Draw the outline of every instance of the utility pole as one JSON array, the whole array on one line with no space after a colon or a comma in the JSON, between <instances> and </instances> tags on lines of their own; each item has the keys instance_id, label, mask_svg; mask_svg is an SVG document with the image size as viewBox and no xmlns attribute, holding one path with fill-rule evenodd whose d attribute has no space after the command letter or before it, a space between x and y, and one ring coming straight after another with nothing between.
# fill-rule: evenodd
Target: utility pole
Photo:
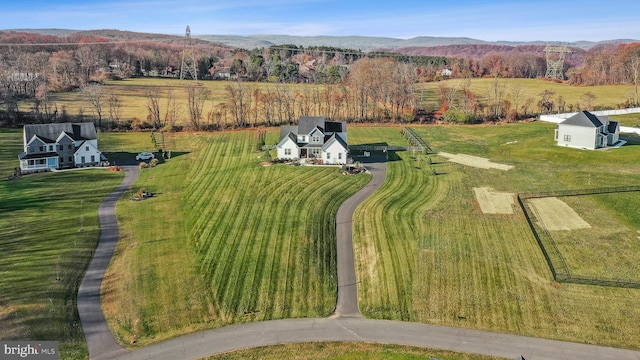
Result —
<instances>
[{"instance_id":1,"label":"utility pole","mask_svg":"<svg viewBox=\"0 0 640 360\"><path fill-rule=\"evenodd\" d=\"M551 78L563 80L564 78L563 70L564 68L564 61L567 53L568 54L573 52L565 46L551 46L547 45L544 50L546 55L547 69L546 73L545 78Z\"/></svg>"},{"instance_id":2,"label":"utility pole","mask_svg":"<svg viewBox=\"0 0 640 360\"><path fill-rule=\"evenodd\" d=\"M184 79L185 75L189 75L197 84L197 71L196 66L195 55L192 42L191 35L190 27L188 26L186 27L185 40L182 55L182 59L180 73L180 80Z\"/></svg>"}]
</instances>

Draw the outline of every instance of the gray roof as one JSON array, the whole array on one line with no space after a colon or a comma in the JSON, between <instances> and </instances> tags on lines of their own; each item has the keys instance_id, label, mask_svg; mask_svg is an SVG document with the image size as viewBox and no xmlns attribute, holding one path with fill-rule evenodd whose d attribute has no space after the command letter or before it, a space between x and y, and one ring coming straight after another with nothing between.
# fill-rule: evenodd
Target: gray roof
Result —
<instances>
[{"instance_id":1,"label":"gray roof","mask_svg":"<svg viewBox=\"0 0 640 360\"><path fill-rule=\"evenodd\" d=\"M90 140L97 139L95 127L93 122L86 122L84 123L64 123L42 124L25 125L23 130L25 143L29 141L35 135L44 140L50 140L50 142L54 142L64 131L66 133L75 140Z\"/></svg>"},{"instance_id":2,"label":"gray roof","mask_svg":"<svg viewBox=\"0 0 640 360\"><path fill-rule=\"evenodd\" d=\"M297 134L309 134L312 130L316 128L320 128L322 132L324 132L325 122L325 117L317 117L303 116L299 118L298 129Z\"/></svg>"},{"instance_id":3,"label":"gray roof","mask_svg":"<svg viewBox=\"0 0 640 360\"><path fill-rule=\"evenodd\" d=\"M341 144L345 150L348 150L348 146L346 142L339 136L338 137L335 133L326 141L323 147L323 149L329 147L333 142L337 142Z\"/></svg>"},{"instance_id":4,"label":"gray roof","mask_svg":"<svg viewBox=\"0 0 640 360\"><path fill-rule=\"evenodd\" d=\"M603 124L597 116L587 111L582 111L560 123L560 124L567 125L581 126L588 127L597 128L603 125Z\"/></svg>"},{"instance_id":5,"label":"gray roof","mask_svg":"<svg viewBox=\"0 0 640 360\"><path fill-rule=\"evenodd\" d=\"M298 126L281 126L280 131L281 129L280 133L279 142L291 133L297 135ZM294 142L296 141L294 138Z\"/></svg>"}]
</instances>

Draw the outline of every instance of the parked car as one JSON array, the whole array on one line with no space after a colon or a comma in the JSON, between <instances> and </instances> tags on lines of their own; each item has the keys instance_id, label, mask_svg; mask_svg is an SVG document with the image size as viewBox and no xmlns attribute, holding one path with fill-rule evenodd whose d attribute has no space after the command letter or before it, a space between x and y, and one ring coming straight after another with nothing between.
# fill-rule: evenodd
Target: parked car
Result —
<instances>
[{"instance_id":1,"label":"parked car","mask_svg":"<svg viewBox=\"0 0 640 360\"><path fill-rule=\"evenodd\" d=\"M149 152L141 152L143 153L139 153L136 157L136 160L140 161L141 160L149 160L154 158L155 157L153 153Z\"/></svg>"}]
</instances>

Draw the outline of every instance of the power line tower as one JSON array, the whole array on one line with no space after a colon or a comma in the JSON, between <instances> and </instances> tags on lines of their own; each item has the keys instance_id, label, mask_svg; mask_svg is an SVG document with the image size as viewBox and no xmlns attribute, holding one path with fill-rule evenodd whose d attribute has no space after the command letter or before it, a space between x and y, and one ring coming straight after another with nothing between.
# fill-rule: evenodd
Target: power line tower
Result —
<instances>
[{"instance_id":1,"label":"power line tower","mask_svg":"<svg viewBox=\"0 0 640 360\"><path fill-rule=\"evenodd\" d=\"M188 25L186 28L185 41L182 54L182 59L180 73L180 80L184 79L185 75L189 75L197 83L197 71L196 66L195 55L192 42L191 35L190 27Z\"/></svg>"},{"instance_id":2,"label":"power line tower","mask_svg":"<svg viewBox=\"0 0 640 360\"><path fill-rule=\"evenodd\" d=\"M547 69L545 77L548 78L564 79L563 68L564 70L564 62L566 55L573 52L565 46L551 46L547 45L544 50L546 57Z\"/></svg>"}]
</instances>

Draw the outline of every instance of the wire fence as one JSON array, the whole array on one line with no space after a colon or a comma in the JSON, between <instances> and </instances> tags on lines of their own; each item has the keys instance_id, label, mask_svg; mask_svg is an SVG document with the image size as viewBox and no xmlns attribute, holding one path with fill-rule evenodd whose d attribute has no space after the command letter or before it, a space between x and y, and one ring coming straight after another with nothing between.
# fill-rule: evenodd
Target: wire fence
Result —
<instances>
[{"instance_id":1,"label":"wire fence","mask_svg":"<svg viewBox=\"0 0 640 360\"><path fill-rule=\"evenodd\" d=\"M402 133L404 138L411 144L415 147L419 148L423 151L428 154L434 152L431 148L413 129L406 127L402 127Z\"/></svg>"},{"instance_id":2,"label":"wire fence","mask_svg":"<svg viewBox=\"0 0 640 360\"><path fill-rule=\"evenodd\" d=\"M640 281L627 279L617 278L613 279L594 276L585 276L572 274L566 262L553 237L546 228L538 224L540 217L534 206L529 206L525 200L535 198L571 196L631 192L640 191L640 186L622 186L620 187L610 187L590 189L566 190L517 194L517 201L523 212L526 220L543 254L555 281L568 283L629 288L640 288Z\"/></svg>"}]
</instances>

